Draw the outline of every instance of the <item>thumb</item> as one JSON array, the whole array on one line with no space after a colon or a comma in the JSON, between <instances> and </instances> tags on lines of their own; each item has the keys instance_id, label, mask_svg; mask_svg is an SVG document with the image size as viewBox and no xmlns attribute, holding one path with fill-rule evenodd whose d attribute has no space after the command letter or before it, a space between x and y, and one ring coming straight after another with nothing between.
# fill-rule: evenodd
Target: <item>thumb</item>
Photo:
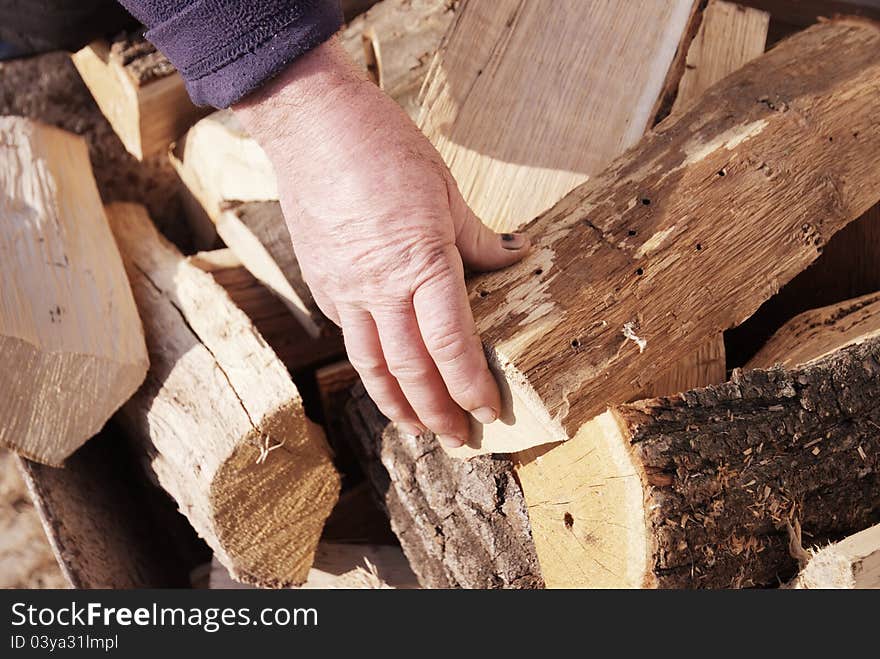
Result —
<instances>
[{"instance_id":1,"label":"thumb","mask_svg":"<svg viewBox=\"0 0 880 659\"><path fill-rule=\"evenodd\" d=\"M471 271L491 271L511 265L525 257L529 251L530 244L527 235L520 233L496 233L483 224L469 208L457 189L450 196L453 200L452 212L456 228L456 245L466 268Z\"/></svg>"}]
</instances>

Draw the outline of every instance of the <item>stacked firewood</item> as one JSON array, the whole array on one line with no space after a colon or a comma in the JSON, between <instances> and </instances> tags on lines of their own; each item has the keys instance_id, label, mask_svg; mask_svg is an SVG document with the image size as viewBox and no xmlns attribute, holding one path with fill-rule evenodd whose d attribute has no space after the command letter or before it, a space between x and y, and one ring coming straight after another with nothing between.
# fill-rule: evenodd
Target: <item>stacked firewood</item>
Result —
<instances>
[{"instance_id":1,"label":"stacked firewood","mask_svg":"<svg viewBox=\"0 0 880 659\"><path fill-rule=\"evenodd\" d=\"M487 356L503 392L504 411L460 449L442 450L432 436L403 435L379 413L346 360L339 331L322 315L302 279L281 212L273 166L228 110L207 114L190 104L174 68L148 44L128 34L89 45L71 59L130 160L174 169L188 241L166 239L142 204L118 201L95 183L87 140L27 117L0 117L0 384L0 444L14 452L64 578L74 587L223 586L395 587L880 587L880 267L880 22L874 2L797 3L674 0L593 4L575 0L381 0L351 21L339 38L372 79L399 102L440 151L474 212L497 231L524 230L534 243L529 257L509 269L468 279L471 302ZM23 543L35 545L34 511L17 484L0 488L7 505L0 563L50 585L61 578L48 560L23 562ZM8 456L0 461L3 483L19 484Z\"/></svg>"}]
</instances>

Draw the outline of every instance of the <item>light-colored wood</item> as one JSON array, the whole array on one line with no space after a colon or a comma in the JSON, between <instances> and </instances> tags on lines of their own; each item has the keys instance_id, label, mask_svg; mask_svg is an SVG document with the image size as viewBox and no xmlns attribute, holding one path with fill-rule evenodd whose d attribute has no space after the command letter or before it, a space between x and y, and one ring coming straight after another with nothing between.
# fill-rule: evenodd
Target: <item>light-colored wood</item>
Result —
<instances>
[{"instance_id":1,"label":"light-colored wood","mask_svg":"<svg viewBox=\"0 0 880 659\"><path fill-rule=\"evenodd\" d=\"M209 110L192 105L180 74L166 61L165 66L151 67L159 73L146 78L138 72L137 62L129 61L111 50L113 46L103 39L91 43L72 55L73 62L99 107L128 151L139 160L162 152L191 125ZM140 59L158 56L154 53L134 56Z\"/></svg>"},{"instance_id":2,"label":"light-colored wood","mask_svg":"<svg viewBox=\"0 0 880 659\"><path fill-rule=\"evenodd\" d=\"M682 112L710 87L764 52L770 16L765 12L720 0L711 0L702 15L702 21L695 37L688 48L685 68L672 110L673 114ZM700 347L695 353L684 358L643 392L645 396L667 395L710 384L723 382L726 378L726 359L723 334L718 334Z\"/></svg>"},{"instance_id":3,"label":"light-colored wood","mask_svg":"<svg viewBox=\"0 0 880 659\"><path fill-rule=\"evenodd\" d=\"M540 214L638 140L651 123L657 102L694 7L692 0L660 0L646 4L635 0L587 2L579 0L503 0L496 2L464 2L429 71L423 92L419 125L442 154L469 205L486 224L497 230L513 230Z\"/></svg>"},{"instance_id":4,"label":"light-colored wood","mask_svg":"<svg viewBox=\"0 0 880 659\"><path fill-rule=\"evenodd\" d=\"M92 176L86 144L82 138L23 118L2 117L0 125L0 345L0 444L36 461L57 465L99 430L118 407L138 388L147 370L148 360L140 318Z\"/></svg>"},{"instance_id":5,"label":"light-colored wood","mask_svg":"<svg viewBox=\"0 0 880 659\"><path fill-rule=\"evenodd\" d=\"M66 588L66 582L53 554L21 475L19 474L14 454L0 449L0 588Z\"/></svg>"},{"instance_id":6,"label":"light-colored wood","mask_svg":"<svg viewBox=\"0 0 880 659\"><path fill-rule=\"evenodd\" d=\"M876 525L828 546L815 551L807 565L788 587L796 589L880 589L880 525Z\"/></svg>"},{"instance_id":7,"label":"light-colored wood","mask_svg":"<svg viewBox=\"0 0 880 659\"><path fill-rule=\"evenodd\" d=\"M216 221L217 231L226 244L234 251L248 270L281 300L309 334L314 337L334 331L334 326L319 310L302 276L279 202L251 202L232 206L221 212Z\"/></svg>"},{"instance_id":8,"label":"light-colored wood","mask_svg":"<svg viewBox=\"0 0 880 659\"><path fill-rule=\"evenodd\" d=\"M107 210L142 314L152 363L145 386L122 408L119 417L126 431L142 443L151 471L234 577L244 582L277 587L305 580L323 526L338 496L339 480L322 434L304 415L301 399L286 370L243 312L237 308L211 276L190 263L159 235L141 207L114 203Z\"/></svg>"},{"instance_id":9,"label":"light-colored wood","mask_svg":"<svg viewBox=\"0 0 880 659\"><path fill-rule=\"evenodd\" d=\"M308 579L298 588L307 589L416 589L421 588L400 547L385 545L350 544L322 542L318 546L313 567L309 572ZM233 581L221 563L215 558L211 565L209 589L239 589L247 587Z\"/></svg>"},{"instance_id":10,"label":"light-colored wood","mask_svg":"<svg viewBox=\"0 0 880 659\"><path fill-rule=\"evenodd\" d=\"M399 103L411 118L417 119L419 109L418 96L432 59L443 37L453 20L456 2L452 0L383 0L353 22L344 32L342 42L349 52L356 50L357 45L353 40L361 40L363 52L356 57L356 61L366 68L375 82L390 96Z\"/></svg>"},{"instance_id":11,"label":"light-colored wood","mask_svg":"<svg viewBox=\"0 0 880 659\"><path fill-rule=\"evenodd\" d=\"M496 423L484 427L460 453L507 452L571 437L609 401L630 401L642 386L723 329L740 323L781 286L813 261L829 237L871 207L880 197L880 168L875 167L880 128L870 117L880 96L880 29L873 23L840 20L819 25L793 37L712 88L691 109L653 133L594 180L579 188L527 227L534 245L528 258L506 270L473 278L469 284L476 321L492 364L511 399Z\"/></svg>"},{"instance_id":12,"label":"light-colored wood","mask_svg":"<svg viewBox=\"0 0 880 659\"><path fill-rule=\"evenodd\" d=\"M259 145L246 132L230 108L213 113L195 123L177 143L171 154L172 163L186 186L202 205L211 220L216 221L225 202L234 201L242 202L249 201L278 200L278 191L274 169L268 157Z\"/></svg>"},{"instance_id":13,"label":"light-colored wood","mask_svg":"<svg viewBox=\"0 0 880 659\"><path fill-rule=\"evenodd\" d=\"M700 27L688 50L686 61L686 69L681 80L677 97L673 107L673 113L681 112L712 85L763 53L765 48L770 17L766 12L746 7L723 0L711 0L704 11Z\"/></svg>"},{"instance_id":14,"label":"light-colored wood","mask_svg":"<svg viewBox=\"0 0 880 659\"><path fill-rule=\"evenodd\" d=\"M548 587L734 587L771 584L794 563L783 530L787 521L802 519L814 538L860 530L874 520L870 502L876 498L879 440L877 405L879 341L875 338L851 345L791 370L756 370L735 374L733 381L673 396L617 406L583 425L574 438L520 468L533 483L543 478L545 486L524 491L543 576Z\"/></svg>"},{"instance_id":15,"label":"light-colored wood","mask_svg":"<svg viewBox=\"0 0 880 659\"><path fill-rule=\"evenodd\" d=\"M226 291L235 304L242 309L288 369L292 372L309 370L343 355L344 351L341 335L336 333L316 338L311 336L291 313L281 300L252 275L229 248L196 253L189 258L190 262L211 275Z\"/></svg>"},{"instance_id":16,"label":"light-colored wood","mask_svg":"<svg viewBox=\"0 0 880 659\"><path fill-rule=\"evenodd\" d=\"M793 319L779 330L747 365L747 368L769 368L776 364L786 367L808 363L850 344L864 341L880 334L880 292L803 313Z\"/></svg>"}]
</instances>

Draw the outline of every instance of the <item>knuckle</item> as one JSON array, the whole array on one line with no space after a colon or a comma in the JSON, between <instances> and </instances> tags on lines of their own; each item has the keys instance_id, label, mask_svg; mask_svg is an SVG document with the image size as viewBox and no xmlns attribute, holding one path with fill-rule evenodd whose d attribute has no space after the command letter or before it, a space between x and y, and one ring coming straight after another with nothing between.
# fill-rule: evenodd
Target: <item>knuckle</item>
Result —
<instances>
[{"instance_id":1,"label":"knuckle","mask_svg":"<svg viewBox=\"0 0 880 659\"><path fill-rule=\"evenodd\" d=\"M376 379L386 377L388 373L385 363L378 359L362 357L356 357L349 354L349 361L353 367L362 378L367 379Z\"/></svg>"},{"instance_id":2,"label":"knuckle","mask_svg":"<svg viewBox=\"0 0 880 659\"><path fill-rule=\"evenodd\" d=\"M454 364L469 360L477 360L480 348L480 342L477 334L470 334L457 327L442 326L434 329L427 329L425 337L425 345L436 361L446 364Z\"/></svg>"}]
</instances>

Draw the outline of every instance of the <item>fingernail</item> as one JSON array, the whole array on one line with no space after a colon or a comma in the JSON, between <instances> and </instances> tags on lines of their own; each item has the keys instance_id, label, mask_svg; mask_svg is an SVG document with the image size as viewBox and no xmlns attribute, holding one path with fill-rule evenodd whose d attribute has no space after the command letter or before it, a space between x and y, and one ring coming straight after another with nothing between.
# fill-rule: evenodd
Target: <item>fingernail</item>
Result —
<instances>
[{"instance_id":1,"label":"fingernail","mask_svg":"<svg viewBox=\"0 0 880 659\"><path fill-rule=\"evenodd\" d=\"M409 435L416 437L420 436L424 431L424 430L417 426L413 424L409 423L398 423L397 426L398 430L403 433Z\"/></svg>"},{"instance_id":2,"label":"fingernail","mask_svg":"<svg viewBox=\"0 0 880 659\"><path fill-rule=\"evenodd\" d=\"M514 251L519 250L526 246L527 242L527 239L525 235L520 233L503 233L501 236L502 247L505 249Z\"/></svg>"},{"instance_id":3,"label":"fingernail","mask_svg":"<svg viewBox=\"0 0 880 659\"><path fill-rule=\"evenodd\" d=\"M454 436L444 435L438 435L438 439L441 444L448 448L456 448L461 447L465 442L459 438Z\"/></svg>"},{"instance_id":4,"label":"fingernail","mask_svg":"<svg viewBox=\"0 0 880 659\"><path fill-rule=\"evenodd\" d=\"M471 411L473 417L482 424L486 425L494 422L498 417L497 412L493 409L489 407L482 407Z\"/></svg>"}]
</instances>

